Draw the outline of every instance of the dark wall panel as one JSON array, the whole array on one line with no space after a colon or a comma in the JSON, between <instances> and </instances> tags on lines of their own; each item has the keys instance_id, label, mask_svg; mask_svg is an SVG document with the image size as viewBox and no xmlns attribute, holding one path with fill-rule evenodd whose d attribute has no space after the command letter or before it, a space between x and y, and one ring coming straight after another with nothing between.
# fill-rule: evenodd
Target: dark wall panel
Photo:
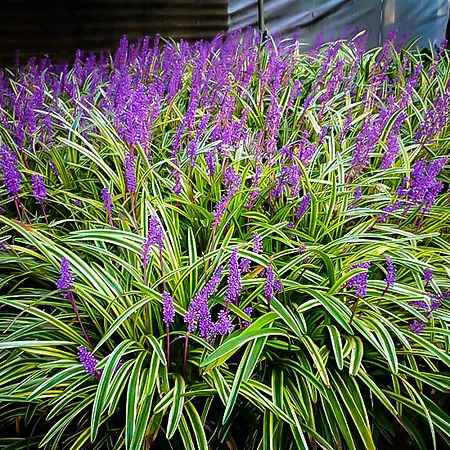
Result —
<instances>
[{"instance_id":1,"label":"dark wall panel","mask_svg":"<svg viewBox=\"0 0 450 450\"><path fill-rule=\"evenodd\" d=\"M0 66L13 65L16 49L20 50L20 59L22 63L32 56L41 56L47 53L54 60L72 60L77 49L96 52L102 49L115 49L121 37L127 33L131 42L143 36L159 33L163 36L189 40L209 39L219 32L227 29L228 23L227 0L0 0Z\"/></svg>"}]
</instances>

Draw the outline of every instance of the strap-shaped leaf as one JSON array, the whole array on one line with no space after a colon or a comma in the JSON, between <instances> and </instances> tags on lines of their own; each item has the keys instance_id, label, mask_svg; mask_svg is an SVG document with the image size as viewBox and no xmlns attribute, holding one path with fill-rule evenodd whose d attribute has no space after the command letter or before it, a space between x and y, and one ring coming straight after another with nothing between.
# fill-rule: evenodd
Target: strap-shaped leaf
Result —
<instances>
[{"instance_id":1,"label":"strap-shaped leaf","mask_svg":"<svg viewBox=\"0 0 450 450\"><path fill-rule=\"evenodd\" d=\"M329 331L332 346L337 366L341 371L344 365L343 358L343 349L341 335L338 329L333 325L328 325L326 326Z\"/></svg>"},{"instance_id":2,"label":"strap-shaped leaf","mask_svg":"<svg viewBox=\"0 0 450 450\"><path fill-rule=\"evenodd\" d=\"M166 435L168 439L172 439L171 438L177 429L183 410L184 401L185 383L183 378L179 375L175 375L175 382L172 407L169 414Z\"/></svg>"},{"instance_id":3,"label":"strap-shaped leaf","mask_svg":"<svg viewBox=\"0 0 450 450\"><path fill-rule=\"evenodd\" d=\"M201 367L207 367L216 363L225 355L229 358L233 354L243 345L249 341L260 337L271 336L281 336L290 337L283 329L274 328L259 330L250 330L250 328L239 335L230 338L226 341L201 363Z\"/></svg>"},{"instance_id":4,"label":"strap-shaped leaf","mask_svg":"<svg viewBox=\"0 0 450 450\"><path fill-rule=\"evenodd\" d=\"M197 444L197 448L200 450L208 450L208 445L202 422L198 413L192 402L187 402L185 405L185 413L186 417L189 421Z\"/></svg>"},{"instance_id":5,"label":"strap-shaped leaf","mask_svg":"<svg viewBox=\"0 0 450 450\"><path fill-rule=\"evenodd\" d=\"M79 364L78 364L73 367L68 368L56 374L45 382L36 388L28 397L27 401L32 401L38 398L41 394L78 375L79 376L85 374L84 368ZM80 383L82 383L83 379L80 379Z\"/></svg>"},{"instance_id":6,"label":"strap-shaped leaf","mask_svg":"<svg viewBox=\"0 0 450 450\"><path fill-rule=\"evenodd\" d=\"M353 340L354 345L352 347L350 360L349 371L350 375L354 376L359 372L361 364L364 354L364 348L363 341L359 337L355 336L349 338Z\"/></svg>"},{"instance_id":7,"label":"strap-shaped leaf","mask_svg":"<svg viewBox=\"0 0 450 450\"><path fill-rule=\"evenodd\" d=\"M119 344L109 357L105 367L101 375L95 398L95 399L92 411L91 428L91 440L94 441L97 435L99 423L100 423L100 417L107 405L106 402L108 395L112 387L111 381L117 365L127 350L137 343L131 340L125 340Z\"/></svg>"},{"instance_id":8,"label":"strap-shaped leaf","mask_svg":"<svg viewBox=\"0 0 450 450\"><path fill-rule=\"evenodd\" d=\"M241 383L248 380L254 370L258 360L264 348L264 345L267 340L267 337L261 337L248 344L240 363L235 375L224 413L222 420L222 423L226 423L231 414L238 396L241 385Z\"/></svg>"},{"instance_id":9,"label":"strap-shaped leaf","mask_svg":"<svg viewBox=\"0 0 450 450\"><path fill-rule=\"evenodd\" d=\"M127 449L131 449L131 444L135 432L136 424L136 420L138 409L138 401L142 394L141 391L142 385L141 381L142 369L143 364L147 355L147 352L141 352L136 359L128 384L127 390L126 413L125 438L125 444Z\"/></svg>"},{"instance_id":10,"label":"strap-shaped leaf","mask_svg":"<svg viewBox=\"0 0 450 450\"><path fill-rule=\"evenodd\" d=\"M294 314L287 305L283 305L277 298L273 298L271 304L272 309L297 337L301 337L307 332L306 328L302 325L301 321L297 320Z\"/></svg>"}]
</instances>

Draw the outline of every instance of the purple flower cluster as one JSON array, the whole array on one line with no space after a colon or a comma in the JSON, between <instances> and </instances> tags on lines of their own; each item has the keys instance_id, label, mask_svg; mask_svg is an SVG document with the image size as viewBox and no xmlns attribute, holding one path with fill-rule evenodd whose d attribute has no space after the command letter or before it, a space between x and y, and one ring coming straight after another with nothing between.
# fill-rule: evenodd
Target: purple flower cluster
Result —
<instances>
[{"instance_id":1,"label":"purple flower cluster","mask_svg":"<svg viewBox=\"0 0 450 450\"><path fill-rule=\"evenodd\" d=\"M87 350L84 346L80 346L79 349L78 356L81 363L85 369L85 371L94 377L98 377L100 372L96 370L96 366L98 365L98 361L94 358L93 354Z\"/></svg>"},{"instance_id":2,"label":"purple flower cluster","mask_svg":"<svg viewBox=\"0 0 450 450\"><path fill-rule=\"evenodd\" d=\"M150 259L150 250L152 245L156 244L161 252L164 246L164 235L162 226L159 220L156 216L152 216L149 221L149 228L147 237L142 246L142 254L141 252L142 260L142 265L145 266L147 265Z\"/></svg>"},{"instance_id":3,"label":"purple flower cluster","mask_svg":"<svg viewBox=\"0 0 450 450\"><path fill-rule=\"evenodd\" d=\"M444 184L436 179L448 161L448 157L443 157L427 163L423 158L416 162L413 167L410 178L405 178L397 193L400 197L407 199L412 206L421 206L421 210L423 214L429 211L432 205L434 205L437 196L443 188Z\"/></svg>"},{"instance_id":4,"label":"purple flower cluster","mask_svg":"<svg viewBox=\"0 0 450 450\"><path fill-rule=\"evenodd\" d=\"M231 254L229 265L229 275L228 280L227 295L226 299L227 303L233 303L237 305L240 293L241 293L242 287L241 272L239 264L239 259L238 250L235 246Z\"/></svg>"},{"instance_id":5,"label":"purple flower cluster","mask_svg":"<svg viewBox=\"0 0 450 450\"><path fill-rule=\"evenodd\" d=\"M187 333L191 333L199 327L201 336L206 339L210 339L214 331L208 302L210 298L216 291L220 283L220 279L222 271L222 265L216 269L216 270L209 281L206 284L194 297L191 302L186 313L184 320L188 325Z\"/></svg>"},{"instance_id":6,"label":"purple flower cluster","mask_svg":"<svg viewBox=\"0 0 450 450\"><path fill-rule=\"evenodd\" d=\"M74 281L74 277L70 265L69 260L65 257L61 258L60 273L60 277L56 284L57 288L61 291L61 293L64 298L68 298L73 289Z\"/></svg>"},{"instance_id":7,"label":"purple flower cluster","mask_svg":"<svg viewBox=\"0 0 450 450\"><path fill-rule=\"evenodd\" d=\"M275 292L275 278L274 269L272 263L269 263L269 264L266 271L266 278L264 286L264 291L267 301L268 299L268 305L270 309L271 303L272 299L273 300Z\"/></svg>"},{"instance_id":8,"label":"purple flower cluster","mask_svg":"<svg viewBox=\"0 0 450 450\"><path fill-rule=\"evenodd\" d=\"M109 192L107 188L103 188L101 192L101 197L103 202L104 208L105 211L109 214L111 213L113 205L111 195Z\"/></svg>"},{"instance_id":9,"label":"purple flower cluster","mask_svg":"<svg viewBox=\"0 0 450 450\"><path fill-rule=\"evenodd\" d=\"M410 305L418 309L423 311L426 317L430 317L433 312L437 310L441 307L443 300L447 299L446 294L432 294L428 293L429 302L422 300L414 301L410 302Z\"/></svg>"},{"instance_id":10,"label":"purple flower cluster","mask_svg":"<svg viewBox=\"0 0 450 450\"><path fill-rule=\"evenodd\" d=\"M386 290L393 286L395 281L396 281L396 269L391 257L387 255L384 255L387 265L387 271L385 279L386 285Z\"/></svg>"},{"instance_id":11,"label":"purple flower cluster","mask_svg":"<svg viewBox=\"0 0 450 450\"><path fill-rule=\"evenodd\" d=\"M422 334L425 329L425 324L416 320L415 320L411 323L410 324L410 331L417 335L418 335Z\"/></svg>"},{"instance_id":12,"label":"purple flower cluster","mask_svg":"<svg viewBox=\"0 0 450 450\"><path fill-rule=\"evenodd\" d=\"M416 135L416 139L424 143L429 143L433 138L437 136L446 125L448 120L450 101L450 81L446 87L445 94L438 94L432 106L427 111L422 121L419 126L419 129Z\"/></svg>"},{"instance_id":13,"label":"purple flower cluster","mask_svg":"<svg viewBox=\"0 0 450 450\"><path fill-rule=\"evenodd\" d=\"M41 205L43 205L45 200L47 199L47 193L45 184L43 176L39 174L33 174L32 177L32 187L34 196L37 202Z\"/></svg>"},{"instance_id":14,"label":"purple flower cluster","mask_svg":"<svg viewBox=\"0 0 450 450\"><path fill-rule=\"evenodd\" d=\"M224 309L223 309L219 312L218 316L218 320L214 325L214 330L215 334L218 334L222 336L229 334L233 331L234 327L228 310Z\"/></svg>"},{"instance_id":15,"label":"purple flower cluster","mask_svg":"<svg viewBox=\"0 0 450 450\"><path fill-rule=\"evenodd\" d=\"M167 327L172 323L173 323L175 316L175 309L173 304L173 300L169 293L165 292L164 291L162 295L163 313L163 320Z\"/></svg>"},{"instance_id":16,"label":"purple flower cluster","mask_svg":"<svg viewBox=\"0 0 450 450\"><path fill-rule=\"evenodd\" d=\"M243 312L249 317L251 317L253 310L251 306L244 308ZM244 327L248 327L251 323L252 322L247 321L243 321L243 325Z\"/></svg>"},{"instance_id":17,"label":"purple flower cluster","mask_svg":"<svg viewBox=\"0 0 450 450\"><path fill-rule=\"evenodd\" d=\"M302 198L300 202L300 204L296 212L295 216L297 220L301 219L308 209L310 205L311 199L311 194L307 192Z\"/></svg>"},{"instance_id":18,"label":"purple flower cluster","mask_svg":"<svg viewBox=\"0 0 450 450\"><path fill-rule=\"evenodd\" d=\"M225 181L225 185L227 188L227 192L222 197L216 205L213 212L214 217L213 226L214 231L219 224L228 206L232 199L238 191L241 185L241 177L235 172L233 167L229 166L226 171L224 177Z\"/></svg>"},{"instance_id":19,"label":"purple flower cluster","mask_svg":"<svg viewBox=\"0 0 450 450\"><path fill-rule=\"evenodd\" d=\"M0 147L0 168L2 172L3 180L7 190L8 194L11 198L15 198L19 195L21 188L21 184L22 176L18 168L18 162L16 154L11 150L4 143Z\"/></svg>"},{"instance_id":20,"label":"purple flower cluster","mask_svg":"<svg viewBox=\"0 0 450 450\"><path fill-rule=\"evenodd\" d=\"M366 297L367 293L367 288L369 276L368 272L370 268L371 264L369 261L353 264L350 269L362 268L366 270L365 272L362 272L355 275L349 280L347 281L346 286L348 288L355 288L355 295L360 298Z\"/></svg>"},{"instance_id":21,"label":"purple flower cluster","mask_svg":"<svg viewBox=\"0 0 450 450\"><path fill-rule=\"evenodd\" d=\"M429 269L425 269L424 272L424 280L427 285L431 282L434 276L432 271Z\"/></svg>"},{"instance_id":22,"label":"purple flower cluster","mask_svg":"<svg viewBox=\"0 0 450 450\"><path fill-rule=\"evenodd\" d=\"M135 157L133 152L128 152L125 157L124 163L125 173L125 179L128 192L132 195L134 195L136 191L137 185L135 167Z\"/></svg>"},{"instance_id":23,"label":"purple flower cluster","mask_svg":"<svg viewBox=\"0 0 450 450\"><path fill-rule=\"evenodd\" d=\"M407 113L401 112L395 121L387 138L386 146L387 148L384 155L380 165L380 169L387 169L391 167L394 162L396 157L400 150L400 146L398 140L398 135L400 130L403 123L408 117Z\"/></svg>"}]
</instances>

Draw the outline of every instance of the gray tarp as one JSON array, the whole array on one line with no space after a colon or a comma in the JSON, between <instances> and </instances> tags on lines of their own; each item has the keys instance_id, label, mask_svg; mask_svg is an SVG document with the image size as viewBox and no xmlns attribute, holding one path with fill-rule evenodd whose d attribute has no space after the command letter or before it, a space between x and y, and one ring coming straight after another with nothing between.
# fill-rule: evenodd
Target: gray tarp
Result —
<instances>
[{"instance_id":1,"label":"gray tarp","mask_svg":"<svg viewBox=\"0 0 450 450\"><path fill-rule=\"evenodd\" d=\"M397 30L399 38L403 37L409 40L417 36L421 36L418 46L428 46L430 42L437 45L445 38L445 31L449 16L450 0L264 0L264 17L268 31L272 34L279 34L283 36L291 36L297 28L300 28L299 41L312 44L319 35L325 41L351 35L357 28L370 30L368 45L373 47L384 41L390 31ZM228 5L230 29L241 28L248 25L257 26L257 0L229 0Z\"/></svg>"}]
</instances>

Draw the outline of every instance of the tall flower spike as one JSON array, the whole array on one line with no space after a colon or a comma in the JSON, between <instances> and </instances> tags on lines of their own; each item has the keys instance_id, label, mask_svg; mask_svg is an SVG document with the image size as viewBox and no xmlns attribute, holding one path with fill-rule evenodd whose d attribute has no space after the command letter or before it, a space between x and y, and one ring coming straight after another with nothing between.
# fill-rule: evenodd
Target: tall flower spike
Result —
<instances>
[{"instance_id":1,"label":"tall flower spike","mask_svg":"<svg viewBox=\"0 0 450 450\"><path fill-rule=\"evenodd\" d=\"M142 265L144 266L148 264L150 257L150 251L151 245L156 244L161 252L164 246L164 242L163 229L157 217L153 216L149 220L149 229L147 237L145 241L142 246L142 258L143 260Z\"/></svg>"},{"instance_id":2,"label":"tall flower spike","mask_svg":"<svg viewBox=\"0 0 450 450\"><path fill-rule=\"evenodd\" d=\"M274 271L272 263L269 263L266 273L266 279L264 287L264 292L266 297L268 301L268 306L270 309L271 305L271 302L274 297L274 286L275 280Z\"/></svg>"},{"instance_id":3,"label":"tall flower spike","mask_svg":"<svg viewBox=\"0 0 450 450\"><path fill-rule=\"evenodd\" d=\"M125 179L128 192L132 195L134 195L136 191L137 184L136 180L135 163L135 158L133 152L128 152L125 157L124 167L125 169Z\"/></svg>"},{"instance_id":4,"label":"tall flower spike","mask_svg":"<svg viewBox=\"0 0 450 450\"><path fill-rule=\"evenodd\" d=\"M103 202L104 208L105 211L109 213L112 211L113 204L112 203L112 199L110 194L107 188L103 188L101 192L101 197Z\"/></svg>"},{"instance_id":5,"label":"tall flower spike","mask_svg":"<svg viewBox=\"0 0 450 450\"><path fill-rule=\"evenodd\" d=\"M309 207L311 201L311 197L310 193L307 193L306 195L302 197L301 201L296 213L296 218L297 220L303 217Z\"/></svg>"},{"instance_id":6,"label":"tall flower spike","mask_svg":"<svg viewBox=\"0 0 450 450\"><path fill-rule=\"evenodd\" d=\"M222 335L223 336L232 332L234 328L231 318L228 311L226 309L222 309L219 313L218 318L219 319L214 325L214 331L218 334Z\"/></svg>"},{"instance_id":7,"label":"tall flower spike","mask_svg":"<svg viewBox=\"0 0 450 450\"><path fill-rule=\"evenodd\" d=\"M424 280L426 284L429 284L431 282L434 277L433 272L429 269L425 269L424 272Z\"/></svg>"},{"instance_id":8,"label":"tall flower spike","mask_svg":"<svg viewBox=\"0 0 450 450\"><path fill-rule=\"evenodd\" d=\"M73 288L74 281L74 277L70 267L70 264L67 258L63 257L61 261L60 272L60 277L56 284L57 288L61 291L61 293L64 298L68 298Z\"/></svg>"},{"instance_id":9,"label":"tall flower spike","mask_svg":"<svg viewBox=\"0 0 450 450\"><path fill-rule=\"evenodd\" d=\"M252 307L248 306L250 307L246 307L243 311L247 316L251 317L252 313L253 312ZM243 326L246 327L248 327L251 323L251 322L243 320Z\"/></svg>"},{"instance_id":10,"label":"tall flower spike","mask_svg":"<svg viewBox=\"0 0 450 450\"><path fill-rule=\"evenodd\" d=\"M108 218L111 228L114 228L114 225L112 217L112 212L113 204L111 196L107 188L103 188L101 192L101 196L103 203L105 211L107 212Z\"/></svg>"},{"instance_id":11,"label":"tall flower spike","mask_svg":"<svg viewBox=\"0 0 450 450\"><path fill-rule=\"evenodd\" d=\"M261 236L256 232L255 231L253 238L253 251L255 254L259 254L261 253L263 248L263 244Z\"/></svg>"},{"instance_id":12,"label":"tall flower spike","mask_svg":"<svg viewBox=\"0 0 450 450\"><path fill-rule=\"evenodd\" d=\"M368 271L371 265L371 263L367 261L352 265L350 269L363 268L367 270L354 276L347 282L346 286L349 288L355 288L355 295L360 298L366 297L367 291L368 278L369 276Z\"/></svg>"},{"instance_id":13,"label":"tall flower spike","mask_svg":"<svg viewBox=\"0 0 450 450\"><path fill-rule=\"evenodd\" d=\"M162 295L163 311L163 320L167 327L168 326L172 323L173 323L175 316L175 309L173 304L173 300L169 293L165 292L164 291Z\"/></svg>"},{"instance_id":14,"label":"tall flower spike","mask_svg":"<svg viewBox=\"0 0 450 450\"><path fill-rule=\"evenodd\" d=\"M3 179L9 196L12 198L16 198L20 194L22 176L18 168L18 162L16 154L11 150L4 143L0 147L0 168L2 172Z\"/></svg>"},{"instance_id":15,"label":"tall flower spike","mask_svg":"<svg viewBox=\"0 0 450 450\"><path fill-rule=\"evenodd\" d=\"M44 179L42 175L36 173L32 175L32 187L34 196L37 202L42 206L47 198L47 194Z\"/></svg>"},{"instance_id":16,"label":"tall flower spike","mask_svg":"<svg viewBox=\"0 0 450 450\"><path fill-rule=\"evenodd\" d=\"M223 268L219 266L214 273L211 278L206 284L194 297L191 301L184 318L185 323L188 325L187 332L190 333L196 330L200 320L203 324L203 330L202 335L209 331L210 319L210 314L208 306L208 300L213 295L220 283L220 279Z\"/></svg>"},{"instance_id":17,"label":"tall flower spike","mask_svg":"<svg viewBox=\"0 0 450 450\"><path fill-rule=\"evenodd\" d=\"M78 350L79 350L78 355L81 363L85 369L86 372L90 374L94 377L98 377L100 372L95 369L98 363L98 362L94 357L92 353L87 350L84 346L80 346Z\"/></svg>"},{"instance_id":18,"label":"tall flower spike","mask_svg":"<svg viewBox=\"0 0 450 450\"><path fill-rule=\"evenodd\" d=\"M234 248L231 254L229 265L229 272L227 294L227 303L233 303L238 304L238 299L242 289L241 271L240 270L238 256L238 249Z\"/></svg>"}]
</instances>

